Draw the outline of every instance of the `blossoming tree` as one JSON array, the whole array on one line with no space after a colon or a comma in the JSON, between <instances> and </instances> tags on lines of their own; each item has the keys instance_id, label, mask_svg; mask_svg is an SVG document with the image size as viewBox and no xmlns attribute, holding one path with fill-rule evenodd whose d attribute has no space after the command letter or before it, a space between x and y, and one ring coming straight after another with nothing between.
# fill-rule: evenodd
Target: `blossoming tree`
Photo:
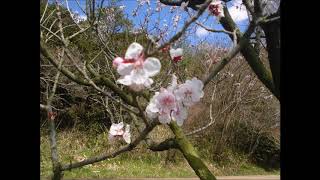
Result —
<instances>
[{"instance_id":1,"label":"blossoming tree","mask_svg":"<svg viewBox=\"0 0 320 180\"><path fill-rule=\"evenodd\" d=\"M142 141L146 142L151 151L163 151L171 149L178 149L183 155L200 179L217 179L201 159L198 153L181 128L188 116L188 110L204 96L203 90L210 81L240 52L258 77L279 100L280 96L279 85L279 69L280 65L279 52L279 7L273 14L268 14L264 7L265 1L259 0L242 0L251 18L247 30L242 34L237 27L229 13L225 4L231 0L220 1L214 0L159 0L155 12L160 12L163 5L173 6L172 11L180 6L181 10L188 11L189 19L185 21L181 29L168 39L164 41L159 40L165 36L165 30L159 29L158 33L160 38L156 39L152 36L148 36L149 41L144 45L132 41L123 55L118 55L107 50L107 37L103 37L101 33L101 26L108 26L108 24L103 24L99 18L101 14L94 9L98 6L95 1L87 1L87 23L83 28L69 10L71 16L80 30L68 36L63 29L67 26L61 17L61 4L56 0L56 19L59 28L56 32L52 32L50 27L44 26L44 13L41 18L41 39L40 43L41 57L47 60L58 70L51 95L48 99L46 105L40 104L40 108L47 109L50 132L51 156L53 164L53 174L52 179L61 179L64 171L69 170L102 161L132 150ZM144 124L144 129L136 136L131 136L130 125L123 122L113 123L109 130L109 143L116 141L125 141L127 145L112 153L106 153L77 162L63 164L59 161L55 136L55 113L50 105L61 73L79 85L90 87L103 96L109 98L134 116L139 118ZM183 50L180 46L176 49L171 45L180 39L190 25L195 23L211 32L222 32L228 34L235 44L227 55L213 66L200 78L193 77L184 81L176 76L173 71L166 75L171 77L171 83L154 88L155 79L162 69L162 60L155 56L160 53L169 53L173 66L183 60ZM80 63L76 61L72 47L72 39L80 34L86 33L89 29L93 29L102 45L102 51L112 57L112 67L116 72L113 77L99 73L99 68L91 63L95 60L83 59ZM250 43L251 34L255 33L258 37L257 27L261 27L266 37L271 72L262 64L255 48ZM169 126L175 136L159 143L147 138L148 134L158 125ZM196 20L206 11L216 17L225 30L216 30L207 28ZM48 40L54 36L62 44L58 57L48 49ZM72 70L63 65L65 59L70 60L76 68ZM140 0L137 9L133 11L133 16L137 15L139 6L151 2L147 0ZM180 16L174 16L172 26L177 27ZM148 18L152 12L148 9L144 23L148 23ZM141 99L145 100L149 103L144 103ZM102 9L103 2L102 0L100 5ZM43 36L44 32L49 36ZM189 9L194 10L192 14Z\"/></svg>"}]
</instances>

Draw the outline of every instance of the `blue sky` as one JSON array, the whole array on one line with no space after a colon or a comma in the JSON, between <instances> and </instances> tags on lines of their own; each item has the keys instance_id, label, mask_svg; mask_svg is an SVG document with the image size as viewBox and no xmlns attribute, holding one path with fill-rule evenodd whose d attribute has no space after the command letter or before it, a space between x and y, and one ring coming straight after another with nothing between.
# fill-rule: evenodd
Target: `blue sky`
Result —
<instances>
[{"instance_id":1,"label":"blue sky","mask_svg":"<svg viewBox=\"0 0 320 180\"><path fill-rule=\"evenodd\" d=\"M168 7L163 7L160 13L156 13L150 17L150 22L149 26L152 27L156 20L160 19L160 27L164 25L168 23L170 31L168 36L171 36L182 27L184 23L188 18L188 14L180 9L179 7L171 14L169 10L171 6L166 6ZM230 39L225 34L221 33L210 33L200 27L197 28L193 25L187 29L192 30L196 33L191 33L188 37L189 42L194 45L202 41L209 43L215 43L218 41L222 42L227 45L231 43ZM147 5L147 3L140 7L138 11L137 16L133 17L132 14L133 10L138 6L138 0L123 0L117 3L120 6L124 6L124 12L127 16L133 23L135 27L139 27L144 18L148 8L151 8L152 12L156 7L156 0L150 0L150 6ZM227 6L231 15L234 19L239 27L241 31L245 31L248 24L247 14L245 9L243 5L241 5L241 0L235 0L228 3ZM209 17L207 11L197 20L202 23L208 16L209 18L203 24L211 28L218 29L222 29L222 26L218 24L214 17L210 16ZM81 16L85 18L85 16L77 4L75 0L68 0L69 7L72 11L77 12ZM178 14L182 16L178 24L176 29L172 28L173 17ZM84 9L85 6L85 0L77 0ZM111 1L109 0L105 0L104 5L105 7ZM66 5L65 0L58 1ZM150 31L151 34L156 34L156 32ZM100 2L100 0L96 0L96 2Z\"/></svg>"}]
</instances>

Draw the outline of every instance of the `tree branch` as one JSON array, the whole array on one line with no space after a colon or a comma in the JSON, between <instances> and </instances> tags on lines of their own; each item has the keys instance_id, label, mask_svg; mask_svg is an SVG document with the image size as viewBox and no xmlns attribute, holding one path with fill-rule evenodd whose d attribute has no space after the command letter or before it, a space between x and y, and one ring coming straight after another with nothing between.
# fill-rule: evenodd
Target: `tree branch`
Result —
<instances>
[{"instance_id":1,"label":"tree branch","mask_svg":"<svg viewBox=\"0 0 320 180\"><path fill-rule=\"evenodd\" d=\"M196 22L196 24L200 26L206 30L210 32L219 33L233 34L233 32L230 32L223 29L221 30L217 30L209 28L203 25L202 23Z\"/></svg>"},{"instance_id":2,"label":"tree branch","mask_svg":"<svg viewBox=\"0 0 320 180\"><path fill-rule=\"evenodd\" d=\"M280 99L280 92L277 90L275 88L274 82L273 82L271 73L266 69L255 50L250 44L249 42L246 42L245 47L240 50L240 51L252 69L260 80L277 98L278 99ZM221 18L221 23L224 28L225 29L229 31L234 31L237 27L235 23L232 19L227 8L225 6L224 11L225 17ZM241 39L242 35L241 35L240 31L237 31L237 39ZM256 25L260 23L261 23L262 19L255 20L255 19L252 21L256 21ZM228 35L232 40L233 36Z\"/></svg>"},{"instance_id":3,"label":"tree branch","mask_svg":"<svg viewBox=\"0 0 320 180\"><path fill-rule=\"evenodd\" d=\"M60 180L62 176L61 171L61 167L58 156L56 139L56 135L55 124L54 119L55 121L55 116L52 110L51 105L52 102L56 91L58 80L59 82L60 71L58 70L55 78L54 85L53 85L51 93L47 101L47 116L49 123L49 136L50 144L51 156L53 171L53 175L52 179L55 180ZM61 69L64 59L62 58L64 54L64 50L63 48L60 56L60 60L59 64L58 69Z\"/></svg>"},{"instance_id":4,"label":"tree branch","mask_svg":"<svg viewBox=\"0 0 320 180\"><path fill-rule=\"evenodd\" d=\"M113 158L125 152L129 151L133 149L143 140L147 137L147 136L153 129L159 123L156 121L152 121L152 122L149 127L146 127L141 133L132 143L117 151L110 154L105 153L98 156L92 157L80 162L67 164L62 166L61 170L65 171L66 170L70 170L72 169L81 167L86 165L91 164L102 161L108 159Z\"/></svg>"},{"instance_id":5,"label":"tree branch","mask_svg":"<svg viewBox=\"0 0 320 180\"><path fill-rule=\"evenodd\" d=\"M175 134L175 138L179 148L182 153L187 160L189 164L198 176L200 179L211 180L216 180L216 178L210 171L203 161L201 159L197 151L189 141L185 135L182 130L176 123L177 122L172 121L169 125L171 130Z\"/></svg>"},{"instance_id":6,"label":"tree branch","mask_svg":"<svg viewBox=\"0 0 320 180\"><path fill-rule=\"evenodd\" d=\"M71 80L81 85L89 86L90 84L86 81L78 77L67 69L62 66L60 69L61 72L67 77ZM58 64L55 59L48 51L46 46L44 42L40 41L40 53L52 64L58 69Z\"/></svg>"},{"instance_id":7,"label":"tree branch","mask_svg":"<svg viewBox=\"0 0 320 180\"><path fill-rule=\"evenodd\" d=\"M167 46L168 45L169 45L180 38L189 26L195 21L199 18L206 9L211 2L211 0L207 0L206 3L203 4L199 9L197 14L191 18L186 22L181 30L173 36L170 40L159 47L156 49L159 50ZM151 54L153 54L152 52Z\"/></svg>"},{"instance_id":8,"label":"tree branch","mask_svg":"<svg viewBox=\"0 0 320 180\"><path fill-rule=\"evenodd\" d=\"M149 145L148 149L152 150L153 151L163 151L171 149L177 149L179 148L177 143L175 139L173 138L169 138L171 139L166 139L166 140L158 144L152 143L154 144Z\"/></svg>"},{"instance_id":9,"label":"tree branch","mask_svg":"<svg viewBox=\"0 0 320 180\"><path fill-rule=\"evenodd\" d=\"M251 23L245 33L244 36L241 37L241 39L235 47L229 52L227 56L225 56L222 60L218 62L216 66L215 66L211 68L213 69L209 70L209 74L204 76L202 79L203 82L206 87L206 84L218 74L230 61L231 59L237 55L239 51L240 51L248 44L250 35L253 33L255 25L252 23Z\"/></svg>"}]
</instances>

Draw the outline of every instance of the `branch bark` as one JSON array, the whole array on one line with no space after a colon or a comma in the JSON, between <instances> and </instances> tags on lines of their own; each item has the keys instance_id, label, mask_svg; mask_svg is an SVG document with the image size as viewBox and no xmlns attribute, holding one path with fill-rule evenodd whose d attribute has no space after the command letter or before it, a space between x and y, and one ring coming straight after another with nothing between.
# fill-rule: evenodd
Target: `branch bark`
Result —
<instances>
[{"instance_id":1,"label":"branch bark","mask_svg":"<svg viewBox=\"0 0 320 180\"><path fill-rule=\"evenodd\" d=\"M185 135L182 130L176 123L177 122L172 122L169 124L170 128L175 135L175 140L177 143L180 150L183 154L184 156L187 160L189 164L201 180L216 180L216 177L213 175L205 164L201 159L197 151L189 141Z\"/></svg>"},{"instance_id":2,"label":"branch bark","mask_svg":"<svg viewBox=\"0 0 320 180\"><path fill-rule=\"evenodd\" d=\"M279 101L280 98L280 94L279 90L275 88L275 86L273 82L271 73L266 69L255 50L248 42L244 45L245 47L246 48L242 48L240 51L252 69L260 80L275 96ZM227 8L225 6L224 11L225 17L221 18L221 23L224 28L228 31L234 32L233 31L238 28L237 27L235 23L231 17ZM239 30L237 32L237 37L239 40L242 36ZM233 41L233 36L229 35L229 36Z\"/></svg>"},{"instance_id":3,"label":"branch bark","mask_svg":"<svg viewBox=\"0 0 320 180\"><path fill-rule=\"evenodd\" d=\"M175 138L169 138L171 139L166 139L166 140L158 144L152 143L154 144L149 145L148 149L152 150L153 151L164 151L172 149L178 149L179 147L177 142Z\"/></svg>"},{"instance_id":4,"label":"branch bark","mask_svg":"<svg viewBox=\"0 0 320 180\"><path fill-rule=\"evenodd\" d=\"M47 101L47 106L46 104L47 110L47 115L49 123L49 138L50 142L51 158L52 162L53 172L52 180L60 180L62 177L61 165L59 161L57 148L56 135L55 124L54 119L55 121L55 116L52 110L52 109L51 105L56 91L58 80L59 82L60 71L58 70L56 75L52 91ZM61 69L63 62L64 49L62 49L60 60L59 64L58 69Z\"/></svg>"},{"instance_id":5,"label":"branch bark","mask_svg":"<svg viewBox=\"0 0 320 180\"><path fill-rule=\"evenodd\" d=\"M270 21L267 20L265 23L261 24L261 26L265 34L266 38L268 55L269 63L272 74L272 75L276 90L280 93L280 67L281 63L280 50L280 45L281 47L280 40L280 22L276 19L279 16L273 15L269 18L267 19L275 19L277 20Z\"/></svg>"}]
</instances>

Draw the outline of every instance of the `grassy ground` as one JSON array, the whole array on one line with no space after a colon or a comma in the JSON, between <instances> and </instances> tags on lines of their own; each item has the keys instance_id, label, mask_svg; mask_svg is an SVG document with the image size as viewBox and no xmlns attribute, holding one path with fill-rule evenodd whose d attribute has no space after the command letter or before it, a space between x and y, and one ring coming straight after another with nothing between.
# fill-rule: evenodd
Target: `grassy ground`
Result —
<instances>
[{"instance_id":1,"label":"grassy ground","mask_svg":"<svg viewBox=\"0 0 320 180\"><path fill-rule=\"evenodd\" d=\"M153 152L145 149L144 144L138 146L135 150L118 156L118 157L91 165L69 171L64 172L64 177L69 178L86 178L137 177L195 177L196 175L179 152L171 150L169 154L175 154L174 158L168 161L165 160L169 152ZM88 135L78 131L58 132L58 145L59 157L63 163L76 162L88 157L100 154L104 152L112 152L124 144L119 143L111 145L108 142L106 133L92 135ZM264 175L279 174L279 170L267 171L249 162L244 156L232 154L229 161L219 165L216 163L210 162L210 159L205 157L203 158L212 172L217 176L238 175ZM51 170L50 151L48 137L44 133L41 137L41 177L49 177Z\"/></svg>"}]
</instances>

